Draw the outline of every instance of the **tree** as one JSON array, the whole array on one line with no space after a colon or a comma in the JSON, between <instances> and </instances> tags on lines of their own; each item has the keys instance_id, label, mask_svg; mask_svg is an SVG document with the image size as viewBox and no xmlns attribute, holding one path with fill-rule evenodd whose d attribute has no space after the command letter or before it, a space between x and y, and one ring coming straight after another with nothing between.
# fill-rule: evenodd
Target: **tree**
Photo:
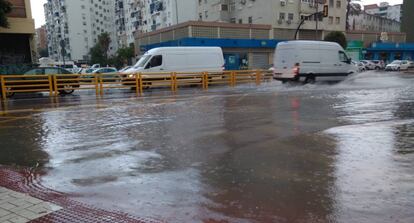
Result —
<instances>
[{"instance_id":1,"label":"tree","mask_svg":"<svg viewBox=\"0 0 414 223\"><path fill-rule=\"evenodd\" d=\"M11 12L12 10L12 5L9 1L5 0L0 0L0 27L9 28L9 24L7 18L7 14Z\"/></svg>"},{"instance_id":2,"label":"tree","mask_svg":"<svg viewBox=\"0 0 414 223\"><path fill-rule=\"evenodd\" d=\"M91 48L89 53L91 57L91 62L95 64L96 63L103 65L107 65L108 63L108 54L109 48L111 41L110 37L108 33L103 33L98 36L98 42Z\"/></svg>"},{"instance_id":3,"label":"tree","mask_svg":"<svg viewBox=\"0 0 414 223\"><path fill-rule=\"evenodd\" d=\"M362 10L360 4L355 3L355 2L359 2L361 0L347 0L347 4L346 19L346 29L347 31L350 30L350 24L349 19L350 15L354 15L355 14L359 15L359 14Z\"/></svg>"},{"instance_id":4,"label":"tree","mask_svg":"<svg viewBox=\"0 0 414 223\"><path fill-rule=\"evenodd\" d=\"M117 57L118 55L120 61L124 64L121 65L130 64L132 58L134 57L135 53L134 45L132 43L129 47L125 47L118 49L117 53Z\"/></svg>"},{"instance_id":5,"label":"tree","mask_svg":"<svg viewBox=\"0 0 414 223\"><path fill-rule=\"evenodd\" d=\"M335 42L342 46L345 50L347 47L347 41L344 33L340 31L334 31L325 36L324 41Z\"/></svg>"},{"instance_id":6,"label":"tree","mask_svg":"<svg viewBox=\"0 0 414 223\"><path fill-rule=\"evenodd\" d=\"M106 59L108 58L108 52L111 41L110 37L108 33L104 32L98 36L98 43L102 50Z\"/></svg>"},{"instance_id":7,"label":"tree","mask_svg":"<svg viewBox=\"0 0 414 223\"><path fill-rule=\"evenodd\" d=\"M135 55L134 46L132 43L129 47L123 47L118 49L116 55L109 58L108 59L108 64L110 64L118 68L121 68L128 64L131 64L132 61L131 60L134 56Z\"/></svg>"},{"instance_id":8,"label":"tree","mask_svg":"<svg viewBox=\"0 0 414 223\"><path fill-rule=\"evenodd\" d=\"M93 64L97 64L106 65L107 63L107 58L105 58L104 54L99 44L96 44L95 46L90 49L91 63Z\"/></svg>"}]
</instances>

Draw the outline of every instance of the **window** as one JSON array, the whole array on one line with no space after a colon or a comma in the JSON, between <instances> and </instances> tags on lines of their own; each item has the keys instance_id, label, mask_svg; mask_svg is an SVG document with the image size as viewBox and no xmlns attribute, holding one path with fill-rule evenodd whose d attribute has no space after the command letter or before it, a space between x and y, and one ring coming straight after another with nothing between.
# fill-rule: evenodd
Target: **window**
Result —
<instances>
[{"instance_id":1,"label":"window","mask_svg":"<svg viewBox=\"0 0 414 223\"><path fill-rule=\"evenodd\" d=\"M253 21L252 17L248 17L248 23L251 24L253 23Z\"/></svg>"},{"instance_id":2,"label":"window","mask_svg":"<svg viewBox=\"0 0 414 223\"><path fill-rule=\"evenodd\" d=\"M329 24L333 24L333 16L329 16Z\"/></svg>"},{"instance_id":3,"label":"window","mask_svg":"<svg viewBox=\"0 0 414 223\"><path fill-rule=\"evenodd\" d=\"M329 7L332 8L334 7L334 0L329 0Z\"/></svg>"},{"instance_id":4,"label":"window","mask_svg":"<svg viewBox=\"0 0 414 223\"><path fill-rule=\"evenodd\" d=\"M150 61L145 68L146 69L152 68L153 67L157 67L162 65L162 55L155 55L157 56L153 56Z\"/></svg>"},{"instance_id":5,"label":"window","mask_svg":"<svg viewBox=\"0 0 414 223\"><path fill-rule=\"evenodd\" d=\"M242 18L241 20L240 18L238 21L239 24L242 24L243 22Z\"/></svg>"},{"instance_id":6,"label":"window","mask_svg":"<svg viewBox=\"0 0 414 223\"><path fill-rule=\"evenodd\" d=\"M285 20L285 13L284 12L280 12L279 15L279 20Z\"/></svg>"},{"instance_id":7,"label":"window","mask_svg":"<svg viewBox=\"0 0 414 223\"><path fill-rule=\"evenodd\" d=\"M348 63L349 61L348 57L347 56L343 51L339 51L339 60L342 62Z\"/></svg>"},{"instance_id":8,"label":"window","mask_svg":"<svg viewBox=\"0 0 414 223\"><path fill-rule=\"evenodd\" d=\"M337 23L335 24L340 24L340 17L336 17L335 22Z\"/></svg>"},{"instance_id":9,"label":"window","mask_svg":"<svg viewBox=\"0 0 414 223\"><path fill-rule=\"evenodd\" d=\"M294 14L293 13L289 13L288 16L288 20L293 20L294 18Z\"/></svg>"},{"instance_id":10,"label":"window","mask_svg":"<svg viewBox=\"0 0 414 223\"><path fill-rule=\"evenodd\" d=\"M230 21L230 23L236 23L236 18L231 18Z\"/></svg>"},{"instance_id":11,"label":"window","mask_svg":"<svg viewBox=\"0 0 414 223\"><path fill-rule=\"evenodd\" d=\"M337 8L341 8L341 1L339 0L336 1L336 6Z\"/></svg>"},{"instance_id":12,"label":"window","mask_svg":"<svg viewBox=\"0 0 414 223\"><path fill-rule=\"evenodd\" d=\"M208 18L208 11L204 11L205 18Z\"/></svg>"}]
</instances>

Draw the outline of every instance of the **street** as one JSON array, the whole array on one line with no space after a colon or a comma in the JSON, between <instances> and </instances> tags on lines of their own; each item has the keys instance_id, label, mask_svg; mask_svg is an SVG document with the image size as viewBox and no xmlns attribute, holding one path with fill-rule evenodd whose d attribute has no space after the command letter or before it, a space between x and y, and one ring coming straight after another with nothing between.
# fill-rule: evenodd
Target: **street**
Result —
<instances>
[{"instance_id":1,"label":"street","mask_svg":"<svg viewBox=\"0 0 414 223\"><path fill-rule=\"evenodd\" d=\"M0 105L0 165L13 168L26 167L38 173L33 183L65 193L72 199L98 208L123 211L135 216L152 218L168 222L397 222L414 222L414 75L372 71L355 75L341 83L333 85L321 83L292 86L274 81L260 85L248 84L235 87L211 87L208 91L197 88L184 88L173 94L167 89L153 89L140 98L128 90L116 90L97 98L94 91L77 92L63 97L50 98L46 95L18 95Z\"/></svg>"}]
</instances>

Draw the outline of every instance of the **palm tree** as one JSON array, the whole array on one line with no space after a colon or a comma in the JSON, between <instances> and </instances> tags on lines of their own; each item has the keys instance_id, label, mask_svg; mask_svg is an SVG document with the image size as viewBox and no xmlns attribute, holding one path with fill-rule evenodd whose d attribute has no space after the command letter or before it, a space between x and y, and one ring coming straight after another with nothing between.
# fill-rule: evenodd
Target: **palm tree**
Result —
<instances>
[{"instance_id":1,"label":"palm tree","mask_svg":"<svg viewBox=\"0 0 414 223\"><path fill-rule=\"evenodd\" d=\"M105 59L108 59L108 52L111 41L110 35L108 33L104 32L98 36L98 43L101 49L104 54Z\"/></svg>"}]
</instances>

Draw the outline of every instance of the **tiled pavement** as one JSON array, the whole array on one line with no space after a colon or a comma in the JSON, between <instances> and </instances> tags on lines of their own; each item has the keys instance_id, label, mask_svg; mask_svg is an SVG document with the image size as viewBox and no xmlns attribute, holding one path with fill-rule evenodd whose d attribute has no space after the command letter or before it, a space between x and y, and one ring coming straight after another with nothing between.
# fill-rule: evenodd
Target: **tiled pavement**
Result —
<instances>
[{"instance_id":1,"label":"tiled pavement","mask_svg":"<svg viewBox=\"0 0 414 223\"><path fill-rule=\"evenodd\" d=\"M119 211L100 209L71 199L69 194L62 193L45 187L40 184L36 179L41 176L25 169L17 169L0 165L0 223L12 223L21 222L40 223L77 223L75 222L88 223L104 222L113 223L160 223L165 221L156 220L144 217L138 217Z\"/></svg>"},{"instance_id":2,"label":"tiled pavement","mask_svg":"<svg viewBox=\"0 0 414 223\"><path fill-rule=\"evenodd\" d=\"M41 217L53 212L62 209L60 207L51 203L40 200L25 194L16 192L5 188L0 186L0 222L5 223L24 223Z\"/></svg>"}]
</instances>

